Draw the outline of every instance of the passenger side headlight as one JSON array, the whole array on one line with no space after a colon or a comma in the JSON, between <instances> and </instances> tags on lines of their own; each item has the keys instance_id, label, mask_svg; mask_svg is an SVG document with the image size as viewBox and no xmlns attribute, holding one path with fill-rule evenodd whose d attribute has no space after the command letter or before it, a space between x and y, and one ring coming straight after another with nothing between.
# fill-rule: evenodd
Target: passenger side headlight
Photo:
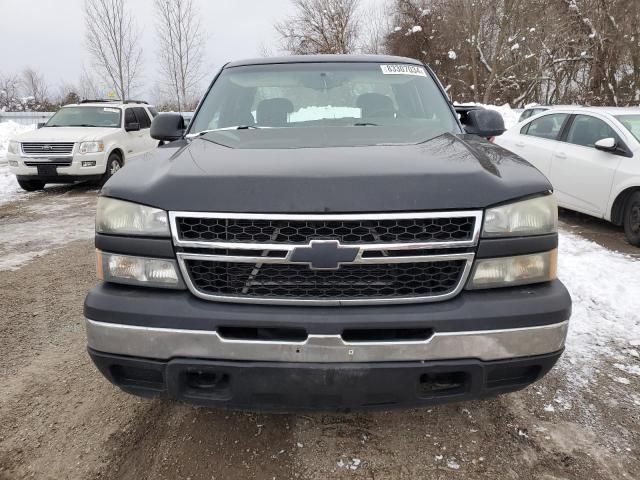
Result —
<instances>
[{"instance_id":1,"label":"passenger side headlight","mask_svg":"<svg viewBox=\"0 0 640 480\"><path fill-rule=\"evenodd\" d=\"M537 235L556 233L558 224L558 208L554 195L543 196L491 208L486 210L483 231L483 237L503 237Z\"/></svg>"},{"instance_id":2,"label":"passenger side headlight","mask_svg":"<svg viewBox=\"0 0 640 480\"><path fill-rule=\"evenodd\" d=\"M545 282L555 280L557 273L557 249L541 253L508 257L481 259L476 261L467 289L476 289L506 287Z\"/></svg>"},{"instance_id":3,"label":"passenger side headlight","mask_svg":"<svg viewBox=\"0 0 640 480\"><path fill-rule=\"evenodd\" d=\"M15 141L9 141L7 151L8 153L18 155L20 151L20 143Z\"/></svg>"},{"instance_id":4,"label":"passenger side headlight","mask_svg":"<svg viewBox=\"0 0 640 480\"><path fill-rule=\"evenodd\" d=\"M103 142L95 141L85 142L80 143L79 150L81 154L95 153L104 152L104 146Z\"/></svg>"},{"instance_id":5,"label":"passenger side headlight","mask_svg":"<svg viewBox=\"0 0 640 480\"><path fill-rule=\"evenodd\" d=\"M184 285L178 272L176 261L168 259L161 259L131 256L107 253L97 250L97 275L99 279L108 282L160 288L185 289Z\"/></svg>"},{"instance_id":6,"label":"passenger side headlight","mask_svg":"<svg viewBox=\"0 0 640 480\"><path fill-rule=\"evenodd\" d=\"M96 232L104 234L158 237L169 237L170 235L167 213L163 210L134 203L106 197L98 197L96 220Z\"/></svg>"}]
</instances>

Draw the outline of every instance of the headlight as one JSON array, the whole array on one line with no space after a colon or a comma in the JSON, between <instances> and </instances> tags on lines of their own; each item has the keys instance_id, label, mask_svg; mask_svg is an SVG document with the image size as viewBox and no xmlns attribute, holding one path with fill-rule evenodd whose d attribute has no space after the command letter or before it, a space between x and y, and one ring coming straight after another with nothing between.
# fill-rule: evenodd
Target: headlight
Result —
<instances>
[{"instance_id":1,"label":"headlight","mask_svg":"<svg viewBox=\"0 0 640 480\"><path fill-rule=\"evenodd\" d=\"M11 154L13 154L18 155L20 150L20 143L15 141L9 141L7 152Z\"/></svg>"},{"instance_id":2,"label":"headlight","mask_svg":"<svg viewBox=\"0 0 640 480\"><path fill-rule=\"evenodd\" d=\"M506 287L551 281L555 279L557 274L557 249L548 252L518 256L477 260L468 285L467 289L476 289Z\"/></svg>"},{"instance_id":3,"label":"headlight","mask_svg":"<svg viewBox=\"0 0 640 480\"><path fill-rule=\"evenodd\" d=\"M494 237L540 235L557 232L558 216L558 208L554 195L547 195L488 209L486 210L483 231L483 237Z\"/></svg>"},{"instance_id":4,"label":"headlight","mask_svg":"<svg viewBox=\"0 0 640 480\"><path fill-rule=\"evenodd\" d=\"M170 237L167 213L163 210L111 198L105 197L99 197L97 206L96 221L96 232L105 234L159 237Z\"/></svg>"},{"instance_id":5,"label":"headlight","mask_svg":"<svg viewBox=\"0 0 640 480\"><path fill-rule=\"evenodd\" d=\"M178 272L177 263L173 260L130 256L113 254L97 251L97 273L100 280L116 283L162 288L184 289L184 285Z\"/></svg>"},{"instance_id":6,"label":"headlight","mask_svg":"<svg viewBox=\"0 0 640 480\"><path fill-rule=\"evenodd\" d=\"M104 143L97 141L92 141L90 142L84 142L80 143L79 152L82 154L95 153L104 152Z\"/></svg>"}]
</instances>

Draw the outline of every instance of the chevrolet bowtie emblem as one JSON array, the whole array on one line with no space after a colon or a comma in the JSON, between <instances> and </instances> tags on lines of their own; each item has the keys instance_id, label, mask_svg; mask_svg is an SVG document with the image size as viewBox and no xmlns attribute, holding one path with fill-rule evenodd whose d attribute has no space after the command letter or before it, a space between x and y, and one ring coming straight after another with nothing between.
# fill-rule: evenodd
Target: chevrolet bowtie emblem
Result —
<instances>
[{"instance_id":1,"label":"chevrolet bowtie emblem","mask_svg":"<svg viewBox=\"0 0 640 480\"><path fill-rule=\"evenodd\" d=\"M325 270L335 270L339 268L341 264L354 262L360 250L358 247L346 247L341 245L339 241L335 240L312 240L308 246L304 247L299 247L294 249L289 260L292 263L303 263L309 265L310 269Z\"/></svg>"}]
</instances>

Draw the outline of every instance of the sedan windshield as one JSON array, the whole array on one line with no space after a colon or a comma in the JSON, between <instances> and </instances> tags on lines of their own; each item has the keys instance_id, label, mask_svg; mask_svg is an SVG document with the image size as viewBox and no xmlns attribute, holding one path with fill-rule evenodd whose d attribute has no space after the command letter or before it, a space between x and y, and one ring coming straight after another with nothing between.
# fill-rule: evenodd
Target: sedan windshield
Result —
<instances>
[{"instance_id":1,"label":"sedan windshield","mask_svg":"<svg viewBox=\"0 0 640 480\"><path fill-rule=\"evenodd\" d=\"M638 115L627 115L615 116L631 134L640 142L640 114Z\"/></svg>"},{"instance_id":2,"label":"sedan windshield","mask_svg":"<svg viewBox=\"0 0 640 480\"><path fill-rule=\"evenodd\" d=\"M425 68L421 65L365 63L297 63L289 64L244 66L225 69L212 87L191 125L189 135L203 135L206 139L235 148L291 148L420 143L447 132L460 133L460 128L445 97Z\"/></svg>"},{"instance_id":3,"label":"sedan windshield","mask_svg":"<svg viewBox=\"0 0 640 480\"><path fill-rule=\"evenodd\" d=\"M61 109L47 122L46 127L90 127L113 128L120 128L121 110L118 108L87 106L75 106L73 107L65 107Z\"/></svg>"}]
</instances>

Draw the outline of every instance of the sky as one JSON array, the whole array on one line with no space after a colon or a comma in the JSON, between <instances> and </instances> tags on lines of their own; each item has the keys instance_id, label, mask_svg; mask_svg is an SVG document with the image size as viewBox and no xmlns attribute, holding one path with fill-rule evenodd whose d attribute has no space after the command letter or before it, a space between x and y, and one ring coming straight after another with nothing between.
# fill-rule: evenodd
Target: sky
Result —
<instances>
[{"instance_id":1,"label":"sky","mask_svg":"<svg viewBox=\"0 0 640 480\"><path fill-rule=\"evenodd\" d=\"M29 66L42 72L53 91L63 82L77 83L84 65L90 70L92 65L85 48L84 0L0 0L0 74L17 72ZM291 15L293 11L290 0L196 0L204 19L203 24L208 37L206 49L205 72L207 82L223 64L230 60L261 56L264 48L273 53L278 54L278 41L273 24ZM150 95L158 79L156 63L157 53L154 40L156 19L153 8L153 0L127 0L128 6L133 14L140 30L143 52L142 95ZM386 0L364 0L363 7L371 4Z\"/></svg>"}]
</instances>

